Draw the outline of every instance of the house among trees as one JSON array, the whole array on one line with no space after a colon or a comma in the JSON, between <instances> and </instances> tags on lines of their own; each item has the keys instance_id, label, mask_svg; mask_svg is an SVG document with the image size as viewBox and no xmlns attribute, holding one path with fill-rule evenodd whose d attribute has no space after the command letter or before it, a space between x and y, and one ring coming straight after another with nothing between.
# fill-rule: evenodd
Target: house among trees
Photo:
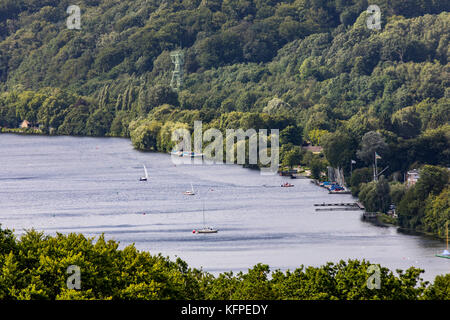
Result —
<instances>
[{"instance_id":1,"label":"house among trees","mask_svg":"<svg viewBox=\"0 0 450 320\"><path fill-rule=\"evenodd\" d=\"M407 187L410 187L416 184L416 183L420 177L420 172L418 169L414 169L407 172L405 181Z\"/></svg>"},{"instance_id":2,"label":"house among trees","mask_svg":"<svg viewBox=\"0 0 450 320\"><path fill-rule=\"evenodd\" d=\"M29 128L31 127L31 123L29 121L25 120L20 124L20 126L18 127L23 128Z\"/></svg>"},{"instance_id":3,"label":"house among trees","mask_svg":"<svg viewBox=\"0 0 450 320\"><path fill-rule=\"evenodd\" d=\"M319 154L323 152L323 148L322 146L318 146L308 145L303 147L304 150L312 152L314 154Z\"/></svg>"}]
</instances>

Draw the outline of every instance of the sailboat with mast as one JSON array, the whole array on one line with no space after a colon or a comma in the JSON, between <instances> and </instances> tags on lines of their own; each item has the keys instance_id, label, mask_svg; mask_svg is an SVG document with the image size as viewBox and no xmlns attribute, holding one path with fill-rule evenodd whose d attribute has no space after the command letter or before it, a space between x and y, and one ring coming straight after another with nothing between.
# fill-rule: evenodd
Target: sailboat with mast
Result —
<instances>
[{"instance_id":1,"label":"sailboat with mast","mask_svg":"<svg viewBox=\"0 0 450 320\"><path fill-rule=\"evenodd\" d=\"M448 227L449 223L447 220L446 227L446 249L440 254L436 254L436 257L445 258L450 259L450 255L448 243Z\"/></svg>"},{"instance_id":2,"label":"sailboat with mast","mask_svg":"<svg viewBox=\"0 0 450 320\"><path fill-rule=\"evenodd\" d=\"M218 233L218 229L215 229L211 227L207 227L206 225L205 218L204 201L203 199L203 211L202 209L203 217L203 228L196 230L193 231L193 233L202 234L209 234Z\"/></svg>"},{"instance_id":3,"label":"sailboat with mast","mask_svg":"<svg viewBox=\"0 0 450 320\"><path fill-rule=\"evenodd\" d=\"M195 195L195 193L192 183L191 184L191 190L188 190L184 192L184 195Z\"/></svg>"},{"instance_id":4,"label":"sailboat with mast","mask_svg":"<svg viewBox=\"0 0 450 320\"><path fill-rule=\"evenodd\" d=\"M145 176L140 178L140 181L147 181L148 179L148 173L145 165L143 165L144 171Z\"/></svg>"}]
</instances>

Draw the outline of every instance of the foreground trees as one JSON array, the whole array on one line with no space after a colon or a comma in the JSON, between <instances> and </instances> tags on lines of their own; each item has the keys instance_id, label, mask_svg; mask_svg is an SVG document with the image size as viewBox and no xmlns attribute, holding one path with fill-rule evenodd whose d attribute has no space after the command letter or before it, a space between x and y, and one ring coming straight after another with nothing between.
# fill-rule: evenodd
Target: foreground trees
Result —
<instances>
[{"instance_id":1,"label":"foreground trees","mask_svg":"<svg viewBox=\"0 0 450 320\"><path fill-rule=\"evenodd\" d=\"M162 256L139 251L132 245L120 250L119 244L113 240L106 241L102 235L95 241L80 234L57 235L53 237L34 231L29 231L18 240L10 230L0 230L0 299L84 299L224 299L289 299L340 300L393 299L450 299L450 275L437 276L433 284L421 281L420 276L422 269L411 268L396 275L386 268L380 267L380 289L368 289L367 282L372 273L369 269L370 262L353 260L330 263L320 267L301 267L293 271L283 272L279 271L271 272L267 265L258 264L246 273L223 273L216 277L200 270L189 268L185 262L179 259L174 262ZM67 267L74 264L80 268L81 290L67 289Z\"/></svg>"}]
</instances>

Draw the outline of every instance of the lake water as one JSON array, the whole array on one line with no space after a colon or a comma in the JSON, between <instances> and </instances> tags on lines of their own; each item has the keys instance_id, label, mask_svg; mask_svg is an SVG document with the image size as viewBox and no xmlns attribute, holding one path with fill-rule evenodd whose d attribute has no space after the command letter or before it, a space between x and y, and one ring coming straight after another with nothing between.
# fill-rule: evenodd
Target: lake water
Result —
<instances>
[{"instance_id":1,"label":"lake water","mask_svg":"<svg viewBox=\"0 0 450 320\"><path fill-rule=\"evenodd\" d=\"M184 259L192 267L198 267L215 274L225 271L245 271L259 262L269 264L272 269L294 269L302 264L318 266L330 261L337 262L341 259L356 258L378 263L393 270L413 266L425 269L424 279L431 280L438 274L450 272L450 260L433 256L444 249L445 243L429 237L402 234L394 227L381 227L362 221L360 211L315 211L314 203L333 202L355 202L351 195L331 195L306 179L289 180L276 176L261 176L258 171L245 169L235 165L174 165L169 155L134 151L128 139L27 136L0 134L0 222L3 228L14 229L18 236L31 227L48 234L78 232L92 237L104 233L106 238L120 241L121 247L134 243L138 249ZM193 234L192 230L203 226L202 213L203 202L207 224L220 229L218 234ZM138 181L144 174L142 164L148 168L149 182ZM183 192L191 188L191 182L198 194L186 197ZM294 183L294 188L280 188L282 181Z\"/></svg>"}]
</instances>

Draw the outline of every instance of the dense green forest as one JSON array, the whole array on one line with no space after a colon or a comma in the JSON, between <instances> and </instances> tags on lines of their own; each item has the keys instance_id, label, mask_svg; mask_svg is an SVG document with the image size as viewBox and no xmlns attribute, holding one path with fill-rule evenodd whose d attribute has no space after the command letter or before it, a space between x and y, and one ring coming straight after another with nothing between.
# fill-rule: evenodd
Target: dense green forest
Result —
<instances>
[{"instance_id":1,"label":"dense green forest","mask_svg":"<svg viewBox=\"0 0 450 320\"><path fill-rule=\"evenodd\" d=\"M267 265L258 264L244 273L227 272L214 276L201 270L189 268L185 262L178 258L175 262L166 257L138 251L134 246L128 246L123 249L118 249L119 243L112 241L105 241L102 235L96 242L79 234L57 235L53 237L44 235L35 231L29 231L18 240L10 230L0 230L0 299L12 300L33 299L57 300L124 299L208 299L269 300L292 299L323 300L377 300L381 299L400 300L450 300L450 274L437 276L431 284L422 280L420 276L423 270L412 267L405 271L397 271L397 275L388 269L380 266L380 288L369 289L367 282L372 274L369 268L371 262L353 260L328 263L320 267L301 267L295 270L283 272L279 270L271 271ZM67 273L68 266L78 266L80 273L80 288L69 289L66 282L72 272Z\"/></svg>"},{"instance_id":2,"label":"dense green forest","mask_svg":"<svg viewBox=\"0 0 450 320\"><path fill-rule=\"evenodd\" d=\"M202 120L206 128L280 129L281 135L281 163L286 166L307 165L316 179L327 165L343 168L355 195L359 195L368 208L384 213L392 202L398 206L399 225L443 236L444 224L450 217L448 175L442 168L450 167L450 125L449 56L450 2L435 0L378 0L381 11L381 30L369 29L366 24L368 2L364 0L178 0L81 0L75 3L81 7L81 31L66 28L67 8L72 1L42 0L5 0L0 3L0 127L9 132L26 119L39 128L28 131L50 134L130 137L135 147L143 150L170 151L173 145L169 135L174 128L192 128L194 120ZM439 177L437 185L433 187L426 178L419 185L407 190L401 184L405 170L424 167L425 176ZM170 85L174 65L169 53L179 49L184 51L184 80L181 89L173 90ZM380 155L379 167L390 166L378 182L371 182L372 158L374 151ZM314 155L300 148L305 142L324 146L324 155ZM357 160L350 175L351 159Z\"/></svg>"}]
</instances>

